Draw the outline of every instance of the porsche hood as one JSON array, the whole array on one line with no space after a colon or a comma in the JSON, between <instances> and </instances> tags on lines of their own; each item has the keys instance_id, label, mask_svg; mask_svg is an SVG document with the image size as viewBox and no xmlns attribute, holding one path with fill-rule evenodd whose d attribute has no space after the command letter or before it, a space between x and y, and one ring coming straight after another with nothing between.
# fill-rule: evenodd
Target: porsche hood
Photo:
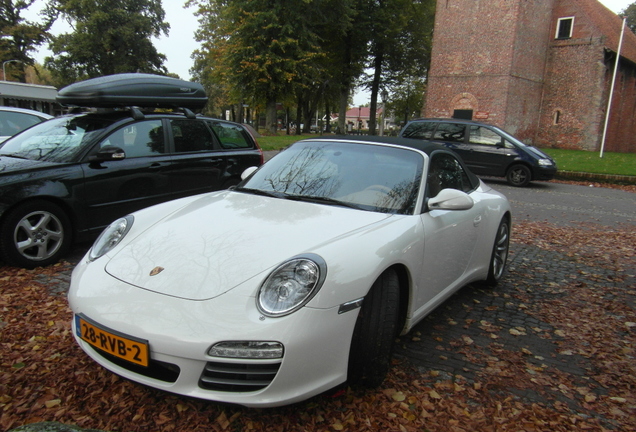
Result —
<instances>
[{"instance_id":1,"label":"porsche hood","mask_svg":"<svg viewBox=\"0 0 636 432\"><path fill-rule=\"evenodd\" d=\"M264 278L272 268L298 254L313 251L317 247L390 217L386 214L251 195L237 192L224 192L203 196L147 229L120 249L106 265L105 269L113 277L140 288L175 297L193 300L211 299L254 277Z\"/></svg>"}]
</instances>

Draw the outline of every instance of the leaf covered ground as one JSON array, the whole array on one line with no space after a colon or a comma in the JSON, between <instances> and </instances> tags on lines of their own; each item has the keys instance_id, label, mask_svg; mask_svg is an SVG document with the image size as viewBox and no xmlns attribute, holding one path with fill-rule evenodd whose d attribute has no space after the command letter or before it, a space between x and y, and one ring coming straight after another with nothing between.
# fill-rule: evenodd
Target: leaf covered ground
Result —
<instances>
[{"instance_id":1,"label":"leaf covered ground","mask_svg":"<svg viewBox=\"0 0 636 432\"><path fill-rule=\"evenodd\" d=\"M71 315L63 288L72 265L67 262L35 271L0 266L0 430L8 430L29 423L51 421L110 431L364 431L636 431L636 322L635 257L636 233L632 226L611 230L598 226L560 227L544 223L520 223L514 227L511 268L504 284L493 290L465 288L397 343L407 349L418 350L418 344L430 343L434 347L424 367L397 354L389 377L379 389L365 390L343 387L294 406L272 409L249 409L176 396L136 384L110 373L88 358L77 346L70 332ZM558 259L572 265L567 273L554 275ZM525 323L510 323L506 317L522 312ZM479 306L486 319L470 319L470 312ZM452 312L454 307L468 312L461 319ZM454 358L461 360L449 370L448 366Z\"/></svg>"}]
</instances>

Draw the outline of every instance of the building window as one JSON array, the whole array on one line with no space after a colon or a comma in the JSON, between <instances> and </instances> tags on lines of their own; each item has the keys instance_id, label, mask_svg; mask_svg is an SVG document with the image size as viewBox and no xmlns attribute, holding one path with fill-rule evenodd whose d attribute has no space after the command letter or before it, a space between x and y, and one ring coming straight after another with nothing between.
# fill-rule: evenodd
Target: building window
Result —
<instances>
[{"instance_id":1,"label":"building window","mask_svg":"<svg viewBox=\"0 0 636 432\"><path fill-rule=\"evenodd\" d=\"M557 24L556 36L554 37L557 39L568 39L572 37L572 34L574 17L568 17L564 18L559 18Z\"/></svg>"},{"instance_id":2,"label":"building window","mask_svg":"<svg viewBox=\"0 0 636 432\"><path fill-rule=\"evenodd\" d=\"M554 112L553 119L553 123L554 125L558 125L560 121L561 113L561 111L559 110L555 110Z\"/></svg>"}]
</instances>

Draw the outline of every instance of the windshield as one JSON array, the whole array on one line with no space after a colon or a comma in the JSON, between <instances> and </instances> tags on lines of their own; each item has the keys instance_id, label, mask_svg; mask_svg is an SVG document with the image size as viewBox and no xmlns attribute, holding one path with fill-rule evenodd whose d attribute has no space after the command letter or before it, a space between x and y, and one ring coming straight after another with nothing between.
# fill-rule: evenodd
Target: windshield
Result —
<instances>
[{"instance_id":1,"label":"windshield","mask_svg":"<svg viewBox=\"0 0 636 432\"><path fill-rule=\"evenodd\" d=\"M402 148L368 144L321 141L305 141L294 144L267 163L237 189L246 191L255 190L269 192L281 198L300 199L334 205L340 204L371 211L401 214L411 214L414 210L421 180L423 157L418 152Z\"/></svg>"},{"instance_id":2,"label":"windshield","mask_svg":"<svg viewBox=\"0 0 636 432\"><path fill-rule=\"evenodd\" d=\"M6 155L26 159L61 163L74 161L78 154L93 142L93 137L101 132L104 128L113 123L114 120L89 116L67 116L49 120L33 127L3 143L0 148L0 155Z\"/></svg>"}]
</instances>

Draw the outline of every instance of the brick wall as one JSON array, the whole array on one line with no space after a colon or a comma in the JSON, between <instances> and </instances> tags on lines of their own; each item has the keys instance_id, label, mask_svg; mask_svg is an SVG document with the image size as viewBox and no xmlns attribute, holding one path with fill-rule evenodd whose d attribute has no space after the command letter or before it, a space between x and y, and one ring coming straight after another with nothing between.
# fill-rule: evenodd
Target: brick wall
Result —
<instances>
[{"instance_id":1,"label":"brick wall","mask_svg":"<svg viewBox=\"0 0 636 432\"><path fill-rule=\"evenodd\" d=\"M482 117L474 119L500 126L526 142L541 146L593 150L600 148L613 65L614 53L606 48L608 42L595 21L599 15L589 12L600 5L574 0L438 0L437 5L431 66L423 116L451 118L455 109L471 109ZM623 60L614 97L605 147L606 151L635 151L636 147L636 64ZM559 40L555 38L558 18L575 16L572 38Z\"/></svg>"}]
</instances>

